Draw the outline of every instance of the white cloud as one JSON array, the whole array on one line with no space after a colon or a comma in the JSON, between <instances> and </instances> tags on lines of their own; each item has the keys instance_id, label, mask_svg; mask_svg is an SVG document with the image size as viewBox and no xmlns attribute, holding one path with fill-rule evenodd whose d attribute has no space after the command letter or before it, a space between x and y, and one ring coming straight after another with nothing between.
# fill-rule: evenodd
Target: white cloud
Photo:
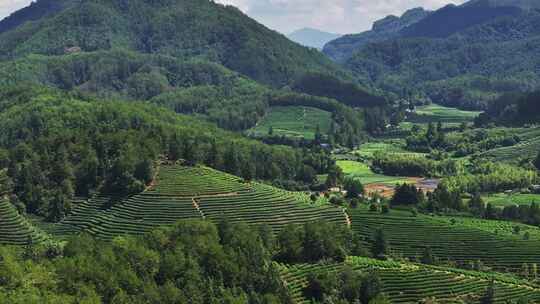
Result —
<instances>
[{"instance_id":1,"label":"white cloud","mask_svg":"<svg viewBox=\"0 0 540 304\"><path fill-rule=\"evenodd\" d=\"M0 0L0 19L4 19L3 18L8 16L9 15L13 12L28 5L33 1L29 0Z\"/></svg>"},{"instance_id":2,"label":"white cloud","mask_svg":"<svg viewBox=\"0 0 540 304\"><path fill-rule=\"evenodd\" d=\"M373 22L389 14L400 15L408 9L421 6L427 9L435 9L450 3L459 4L466 0L214 0L217 2L236 6L248 15L269 27L284 33L288 33L303 27L312 27L327 31L339 33L355 33L369 29ZM0 0L0 18L6 17L12 12L29 4L32 0Z\"/></svg>"},{"instance_id":3,"label":"white cloud","mask_svg":"<svg viewBox=\"0 0 540 304\"><path fill-rule=\"evenodd\" d=\"M370 29L373 22L390 14L400 15L408 9L416 7L423 7L427 9L435 9L451 3L458 4L465 2L465 0L216 0L218 2L235 5L250 16L269 27L282 32L287 33L303 27L312 27L327 31L339 33L354 33Z\"/></svg>"}]
</instances>

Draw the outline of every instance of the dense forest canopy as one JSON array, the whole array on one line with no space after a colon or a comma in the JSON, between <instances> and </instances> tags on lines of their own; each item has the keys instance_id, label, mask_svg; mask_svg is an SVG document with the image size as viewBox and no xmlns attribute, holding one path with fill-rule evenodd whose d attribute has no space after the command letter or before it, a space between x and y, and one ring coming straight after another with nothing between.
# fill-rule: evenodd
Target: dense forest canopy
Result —
<instances>
[{"instance_id":1,"label":"dense forest canopy","mask_svg":"<svg viewBox=\"0 0 540 304\"><path fill-rule=\"evenodd\" d=\"M516 7L472 6L449 6L432 13L402 30L398 36L366 44L353 50L342 65L353 71L356 77L381 89L393 92L403 97L411 96L417 103L432 102L468 109L485 110L489 103L506 92L529 91L539 88L538 62L537 58L540 14L537 10L521 10ZM402 87L406 87L410 92L404 92Z\"/></svg>"},{"instance_id":2,"label":"dense forest canopy","mask_svg":"<svg viewBox=\"0 0 540 304\"><path fill-rule=\"evenodd\" d=\"M295 44L282 35L268 29L249 18L234 6L223 6L207 0L166 1L119 1L86 0L81 2L75 1L67 8L53 15L45 15L37 20L0 34L0 59L16 58L30 54L61 55L70 50L89 52L121 48L148 54L156 53L181 58L201 58L220 63L229 68L263 83L278 86L285 85L307 71L322 71L338 75L345 78L351 78L348 74L317 51ZM31 8L27 8L28 14L32 14Z\"/></svg>"}]
</instances>

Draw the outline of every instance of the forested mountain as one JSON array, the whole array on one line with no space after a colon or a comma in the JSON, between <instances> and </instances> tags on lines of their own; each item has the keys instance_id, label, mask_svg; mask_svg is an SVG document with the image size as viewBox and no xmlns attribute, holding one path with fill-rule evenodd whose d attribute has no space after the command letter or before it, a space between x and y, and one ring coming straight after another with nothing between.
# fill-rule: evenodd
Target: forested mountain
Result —
<instances>
[{"instance_id":1,"label":"forested mountain","mask_svg":"<svg viewBox=\"0 0 540 304\"><path fill-rule=\"evenodd\" d=\"M135 100L148 100L167 107L179 113L196 115L217 123L219 127L240 132L253 127L266 112L276 95L282 101L281 87L288 91L291 86L300 93L310 93L292 85L307 75L332 75L338 82L351 83L355 81L351 74L329 60L319 52L299 45L257 23L232 6L225 6L206 0L169 0L156 3L142 0L130 1L104 1L98 0L51 2L41 0L3 20L20 26L0 34L0 84L9 85L24 83L51 86L66 90L108 98ZM354 96L356 105L373 105L373 100L380 101L380 106L384 106L384 100L363 87L355 85L359 93ZM353 133L358 134L362 130L356 129Z\"/></svg>"},{"instance_id":2,"label":"forested mountain","mask_svg":"<svg viewBox=\"0 0 540 304\"><path fill-rule=\"evenodd\" d=\"M332 33L324 32L316 29L308 28L302 28L304 29L297 30L286 36L290 39L302 45L322 50L325 44L332 40L336 39L342 35Z\"/></svg>"},{"instance_id":3,"label":"forested mountain","mask_svg":"<svg viewBox=\"0 0 540 304\"><path fill-rule=\"evenodd\" d=\"M540 12L536 10L521 10L517 7L492 7L487 2L482 5L446 6L418 22L402 30L399 37L369 44L355 50L354 54L344 63L358 77L372 82L374 85L402 96L411 96L418 101L428 101L470 109L485 109L490 101L507 92L532 90L540 86L540 77L538 56L540 32ZM409 88L406 93L403 87Z\"/></svg>"},{"instance_id":4,"label":"forested mountain","mask_svg":"<svg viewBox=\"0 0 540 304\"><path fill-rule=\"evenodd\" d=\"M379 42L399 36L401 30L410 25L415 23L429 15L431 13L421 8L414 8L404 13L400 18L393 15L388 16L374 23L372 30L357 34L348 34L327 43L324 47L323 52L332 59L336 61L341 62L349 58L354 51L372 42Z\"/></svg>"},{"instance_id":5,"label":"forested mountain","mask_svg":"<svg viewBox=\"0 0 540 304\"><path fill-rule=\"evenodd\" d=\"M266 28L243 14L240 10L232 6L225 6L206 0L123 1L119 0L108 1L98 0L73 1L67 6L54 6L45 0L41 0L34 4L35 9L26 9L5 20L5 28L10 28L9 24L21 26L1 34L0 58L7 59L19 58L28 54L61 55L67 52L88 52L121 48L148 54L162 54L184 59L189 58L201 58L219 63L263 83L278 86L284 85L299 75L312 71L322 71L339 74L346 78L345 73L318 52L293 43L284 36ZM62 10L53 15L48 12ZM38 19L32 22L22 23L33 19Z\"/></svg>"}]
</instances>

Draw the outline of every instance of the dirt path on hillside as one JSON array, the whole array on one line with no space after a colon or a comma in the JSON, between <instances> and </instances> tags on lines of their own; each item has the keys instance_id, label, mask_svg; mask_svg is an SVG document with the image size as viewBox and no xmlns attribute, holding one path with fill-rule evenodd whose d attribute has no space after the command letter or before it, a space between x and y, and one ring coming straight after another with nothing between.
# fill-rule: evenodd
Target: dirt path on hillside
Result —
<instances>
[{"instance_id":1,"label":"dirt path on hillside","mask_svg":"<svg viewBox=\"0 0 540 304\"><path fill-rule=\"evenodd\" d=\"M201 210L200 206L198 202L195 198L192 198L192 202L194 207L199 213L201 216L201 217L203 220L207 218L206 217L202 210Z\"/></svg>"},{"instance_id":2,"label":"dirt path on hillside","mask_svg":"<svg viewBox=\"0 0 540 304\"><path fill-rule=\"evenodd\" d=\"M158 183L157 180L159 173L161 167L160 164L158 164L155 171L151 181L149 185L145 187L144 191L142 192L146 192L150 190L156 186L157 186Z\"/></svg>"}]
</instances>

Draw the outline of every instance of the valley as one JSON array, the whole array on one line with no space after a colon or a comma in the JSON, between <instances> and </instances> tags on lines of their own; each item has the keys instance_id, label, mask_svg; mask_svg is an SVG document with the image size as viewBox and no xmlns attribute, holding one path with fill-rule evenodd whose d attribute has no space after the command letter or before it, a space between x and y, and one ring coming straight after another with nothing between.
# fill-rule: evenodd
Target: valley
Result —
<instances>
[{"instance_id":1,"label":"valley","mask_svg":"<svg viewBox=\"0 0 540 304\"><path fill-rule=\"evenodd\" d=\"M417 304L515 304L540 303L540 115L539 6L534 0L474 0L428 9L389 0L394 13L377 21L365 32L339 35L306 27L287 36L266 26L256 13L277 13L262 8L274 2L257 4L200 0L38 0L0 20L0 304L36 303L51 304L221 304ZM295 5L292 1L278 11L285 15ZM361 14L372 14L368 5Z\"/></svg>"}]
</instances>

